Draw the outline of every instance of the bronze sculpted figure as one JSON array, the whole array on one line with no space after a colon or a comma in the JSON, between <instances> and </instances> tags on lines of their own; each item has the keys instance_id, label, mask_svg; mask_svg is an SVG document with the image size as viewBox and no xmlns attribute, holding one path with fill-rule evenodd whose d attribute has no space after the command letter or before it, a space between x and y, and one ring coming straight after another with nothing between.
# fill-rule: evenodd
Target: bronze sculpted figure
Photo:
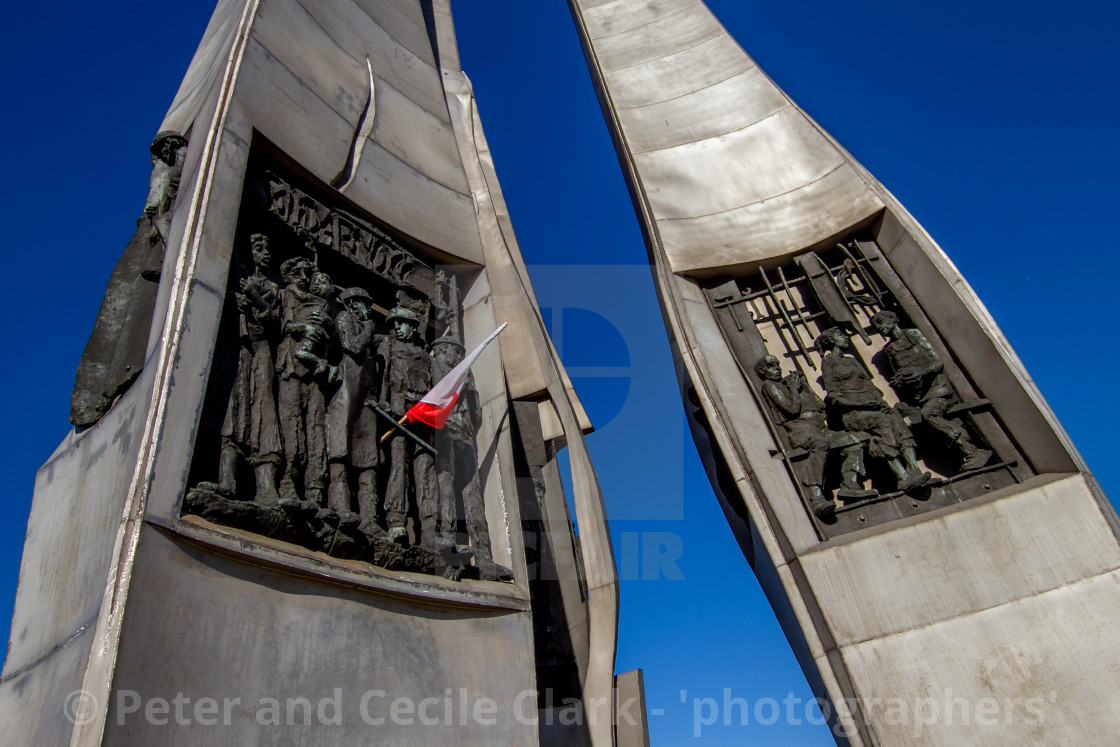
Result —
<instances>
[{"instance_id":1,"label":"bronze sculpted figure","mask_svg":"<svg viewBox=\"0 0 1120 747\"><path fill-rule=\"evenodd\" d=\"M391 310L386 318L391 330L389 334L377 336L375 343L379 374L378 387L380 409L400 418L427 393L432 384L430 359L418 336L420 317L411 309L398 305ZM383 518L390 541L404 544L408 543L407 520L409 515L433 516L437 514L433 506L437 498L434 484L433 461L430 453L420 448L399 428L391 433L388 443L389 473L383 501ZM421 424L411 424L414 433L423 433L431 429Z\"/></svg>"},{"instance_id":2,"label":"bronze sculpted figure","mask_svg":"<svg viewBox=\"0 0 1120 747\"><path fill-rule=\"evenodd\" d=\"M809 453L801 475L801 481L809 495L810 507L819 518L827 517L835 511L835 503L825 496L822 489L825 467L829 451L835 448L841 449L842 462L840 467L842 482L836 496L845 500L856 500L877 496L879 491L872 489L864 490L860 481L866 473L863 460L863 448L858 437L851 433L830 430L827 426L824 403L807 385L801 373L796 371L783 378L779 361L774 355L766 355L757 362L755 370L762 379L761 391L771 410L774 420L784 426L791 446L805 450Z\"/></svg>"},{"instance_id":3,"label":"bronze sculpted figure","mask_svg":"<svg viewBox=\"0 0 1120 747\"><path fill-rule=\"evenodd\" d=\"M456 550L462 555L472 549L480 565L491 563L492 557L482 492L478 471L478 463L475 439L477 429L474 413L476 394L472 385L468 383L442 430L436 432L437 456L436 460L439 503L439 536L443 541L460 546ZM455 339L445 336L435 341L432 346L433 368L433 380L438 381L461 361L465 352L463 346ZM470 549L461 546L464 542L469 542Z\"/></svg>"},{"instance_id":4,"label":"bronze sculpted figure","mask_svg":"<svg viewBox=\"0 0 1120 747\"><path fill-rule=\"evenodd\" d=\"M255 234L250 238L254 270L251 276L241 279L235 298L239 314L239 346L237 370L221 432L222 444L218 488L223 494L234 496L238 494L237 475L239 466L243 461L253 466L256 478L255 500L264 505L276 505L279 501L276 480L277 468L282 462L282 448L276 406L274 343L280 320L279 287L266 276L271 261L268 236Z\"/></svg>"},{"instance_id":5,"label":"bronze sculpted figure","mask_svg":"<svg viewBox=\"0 0 1120 747\"><path fill-rule=\"evenodd\" d=\"M883 350L893 370L890 382L901 401L914 410L922 422L947 443L961 452L963 459L960 472L982 468L992 456L991 450L979 448L972 443L968 433L958 422L943 417L953 401L954 391L945 375L942 360L919 329L902 329L897 314L891 311L880 311L871 318L871 324L887 342Z\"/></svg>"},{"instance_id":6,"label":"bronze sculpted figure","mask_svg":"<svg viewBox=\"0 0 1120 747\"><path fill-rule=\"evenodd\" d=\"M157 134L150 149L153 155L153 170L144 213L151 220L153 228L149 235L149 243L154 246L158 242L166 243L169 234L172 215L172 208L177 197L179 184L186 154L187 142L180 134L170 131L164 131ZM151 257L152 263L146 272L153 273L158 278L162 265L162 256L156 257L153 253Z\"/></svg>"},{"instance_id":7,"label":"bronze sculpted figure","mask_svg":"<svg viewBox=\"0 0 1120 747\"><path fill-rule=\"evenodd\" d=\"M370 306L372 299L364 289L355 287L342 291L340 298L344 308L335 318L335 327L342 354L339 364L340 385L330 401L327 416L327 449L330 466L330 485L328 491L328 507L340 513L353 511L354 498L351 487L350 470L356 471L358 477L357 510L365 530L373 532L377 516L376 484L379 461L376 415L369 405L374 403L374 362L373 345L375 324L372 318Z\"/></svg>"},{"instance_id":8,"label":"bronze sculpted figure","mask_svg":"<svg viewBox=\"0 0 1120 747\"><path fill-rule=\"evenodd\" d=\"M840 329L833 327L821 332L814 344L821 356L822 384L827 393L827 406L837 412L846 431L850 433L867 435L867 452L869 456L884 459L897 478L899 489L905 491L916 489L930 480L932 474L922 471L917 464L915 442L902 417L884 401L882 394L874 385L869 374L858 359L844 352L850 348L850 339Z\"/></svg>"},{"instance_id":9,"label":"bronze sculpted figure","mask_svg":"<svg viewBox=\"0 0 1120 747\"><path fill-rule=\"evenodd\" d=\"M137 221L137 228L112 273L92 332L78 366L71 402L71 423L80 428L92 426L106 413L116 399L127 390L139 375L143 367L165 247L188 143L179 133L165 131L158 133L150 148L153 165L149 191L143 214Z\"/></svg>"},{"instance_id":10,"label":"bronze sculpted figure","mask_svg":"<svg viewBox=\"0 0 1120 747\"><path fill-rule=\"evenodd\" d=\"M281 498L289 502L300 502L300 487L303 500L315 506L323 505L328 470L326 448L326 413L325 396L321 384L333 382L337 377L337 368L328 364L326 357L331 322L327 315L327 305L331 289L329 278L318 272L313 290L311 262L300 257L284 261L280 271L287 286L280 291L283 338L277 350L276 370L279 377L278 410L286 467L280 488Z\"/></svg>"}]
</instances>

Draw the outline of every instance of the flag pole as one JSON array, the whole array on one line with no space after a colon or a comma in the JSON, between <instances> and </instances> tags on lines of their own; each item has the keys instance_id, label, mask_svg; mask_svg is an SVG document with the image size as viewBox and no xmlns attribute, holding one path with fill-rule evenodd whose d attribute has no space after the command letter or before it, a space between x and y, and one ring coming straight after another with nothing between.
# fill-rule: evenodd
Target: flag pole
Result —
<instances>
[{"instance_id":1,"label":"flag pole","mask_svg":"<svg viewBox=\"0 0 1120 747\"><path fill-rule=\"evenodd\" d=\"M467 381L471 366L485 347L499 335L509 324L503 323L475 349L458 363L431 388L417 404L408 409L395 426L381 436L379 444L383 443L408 420L417 420L438 429L442 429L450 411L455 405ZM376 409L391 420L391 416L377 408Z\"/></svg>"},{"instance_id":2,"label":"flag pole","mask_svg":"<svg viewBox=\"0 0 1120 747\"><path fill-rule=\"evenodd\" d=\"M397 427L393 427L384 433L380 438L379 443L384 443L397 429ZM408 418L407 414L400 418L397 422L398 426L404 424Z\"/></svg>"}]
</instances>

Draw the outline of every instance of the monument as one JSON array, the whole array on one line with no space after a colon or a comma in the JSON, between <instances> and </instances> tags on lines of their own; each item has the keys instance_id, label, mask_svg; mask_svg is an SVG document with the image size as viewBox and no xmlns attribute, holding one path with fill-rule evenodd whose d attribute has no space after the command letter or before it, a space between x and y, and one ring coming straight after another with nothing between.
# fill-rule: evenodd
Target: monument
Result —
<instances>
[{"instance_id":1,"label":"monument","mask_svg":"<svg viewBox=\"0 0 1120 747\"><path fill-rule=\"evenodd\" d=\"M768 78L703 4L685 0L568 0L644 234L693 434L729 523L737 536L842 744L1110 744L1120 659L1109 632L1120 608L1116 570L1120 565L1118 517L980 301L934 241L893 196ZM896 700L908 707L935 702L944 716L926 722L920 739L888 710ZM974 709L996 704L997 727Z\"/></svg>"},{"instance_id":2,"label":"monument","mask_svg":"<svg viewBox=\"0 0 1120 747\"><path fill-rule=\"evenodd\" d=\"M149 197L112 277L75 381L71 432L38 474L0 699L6 739L14 744L253 744L277 740L307 744L632 744L645 735L638 707L624 724L614 714L641 693L640 672L614 677L618 587L602 501L582 436L591 427L548 339L495 176L468 79L459 66L448 0L221 0L153 143ZM472 370L438 417L415 414L466 357ZM573 495L565 497L556 455L568 447Z\"/></svg>"}]
</instances>

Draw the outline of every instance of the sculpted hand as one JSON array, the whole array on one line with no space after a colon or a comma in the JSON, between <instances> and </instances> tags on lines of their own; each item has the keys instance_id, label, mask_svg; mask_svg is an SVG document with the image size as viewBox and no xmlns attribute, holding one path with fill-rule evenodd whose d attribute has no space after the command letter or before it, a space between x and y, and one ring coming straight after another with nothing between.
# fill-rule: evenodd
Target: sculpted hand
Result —
<instances>
[{"instance_id":1,"label":"sculpted hand","mask_svg":"<svg viewBox=\"0 0 1120 747\"><path fill-rule=\"evenodd\" d=\"M260 289L257 284L249 282L249 279L245 278L240 280L240 287L241 293L235 294L238 298L238 308L242 310L242 304L257 306L263 306ZM244 302L239 299L243 298Z\"/></svg>"},{"instance_id":2,"label":"sculpted hand","mask_svg":"<svg viewBox=\"0 0 1120 747\"><path fill-rule=\"evenodd\" d=\"M326 342L326 336L325 332L322 328L317 326L305 325L304 328L305 337L313 343L318 345Z\"/></svg>"}]
</instances>

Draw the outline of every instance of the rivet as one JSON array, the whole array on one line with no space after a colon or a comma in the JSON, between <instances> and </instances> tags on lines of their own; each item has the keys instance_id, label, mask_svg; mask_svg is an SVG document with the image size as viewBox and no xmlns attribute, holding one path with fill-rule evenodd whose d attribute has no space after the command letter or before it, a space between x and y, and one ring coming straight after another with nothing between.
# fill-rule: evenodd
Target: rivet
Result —
<instances>
[{"instance_id":1,"label":"rivet","mask_svg":"<svg viewBox=\"0 0 1120 747\"><path fill-rule=\"evenodd\" d=\"M866 520L866 517L862 514L858 516L858 521L863 522L867 521Z\"/></svg>"}]
</instances>

